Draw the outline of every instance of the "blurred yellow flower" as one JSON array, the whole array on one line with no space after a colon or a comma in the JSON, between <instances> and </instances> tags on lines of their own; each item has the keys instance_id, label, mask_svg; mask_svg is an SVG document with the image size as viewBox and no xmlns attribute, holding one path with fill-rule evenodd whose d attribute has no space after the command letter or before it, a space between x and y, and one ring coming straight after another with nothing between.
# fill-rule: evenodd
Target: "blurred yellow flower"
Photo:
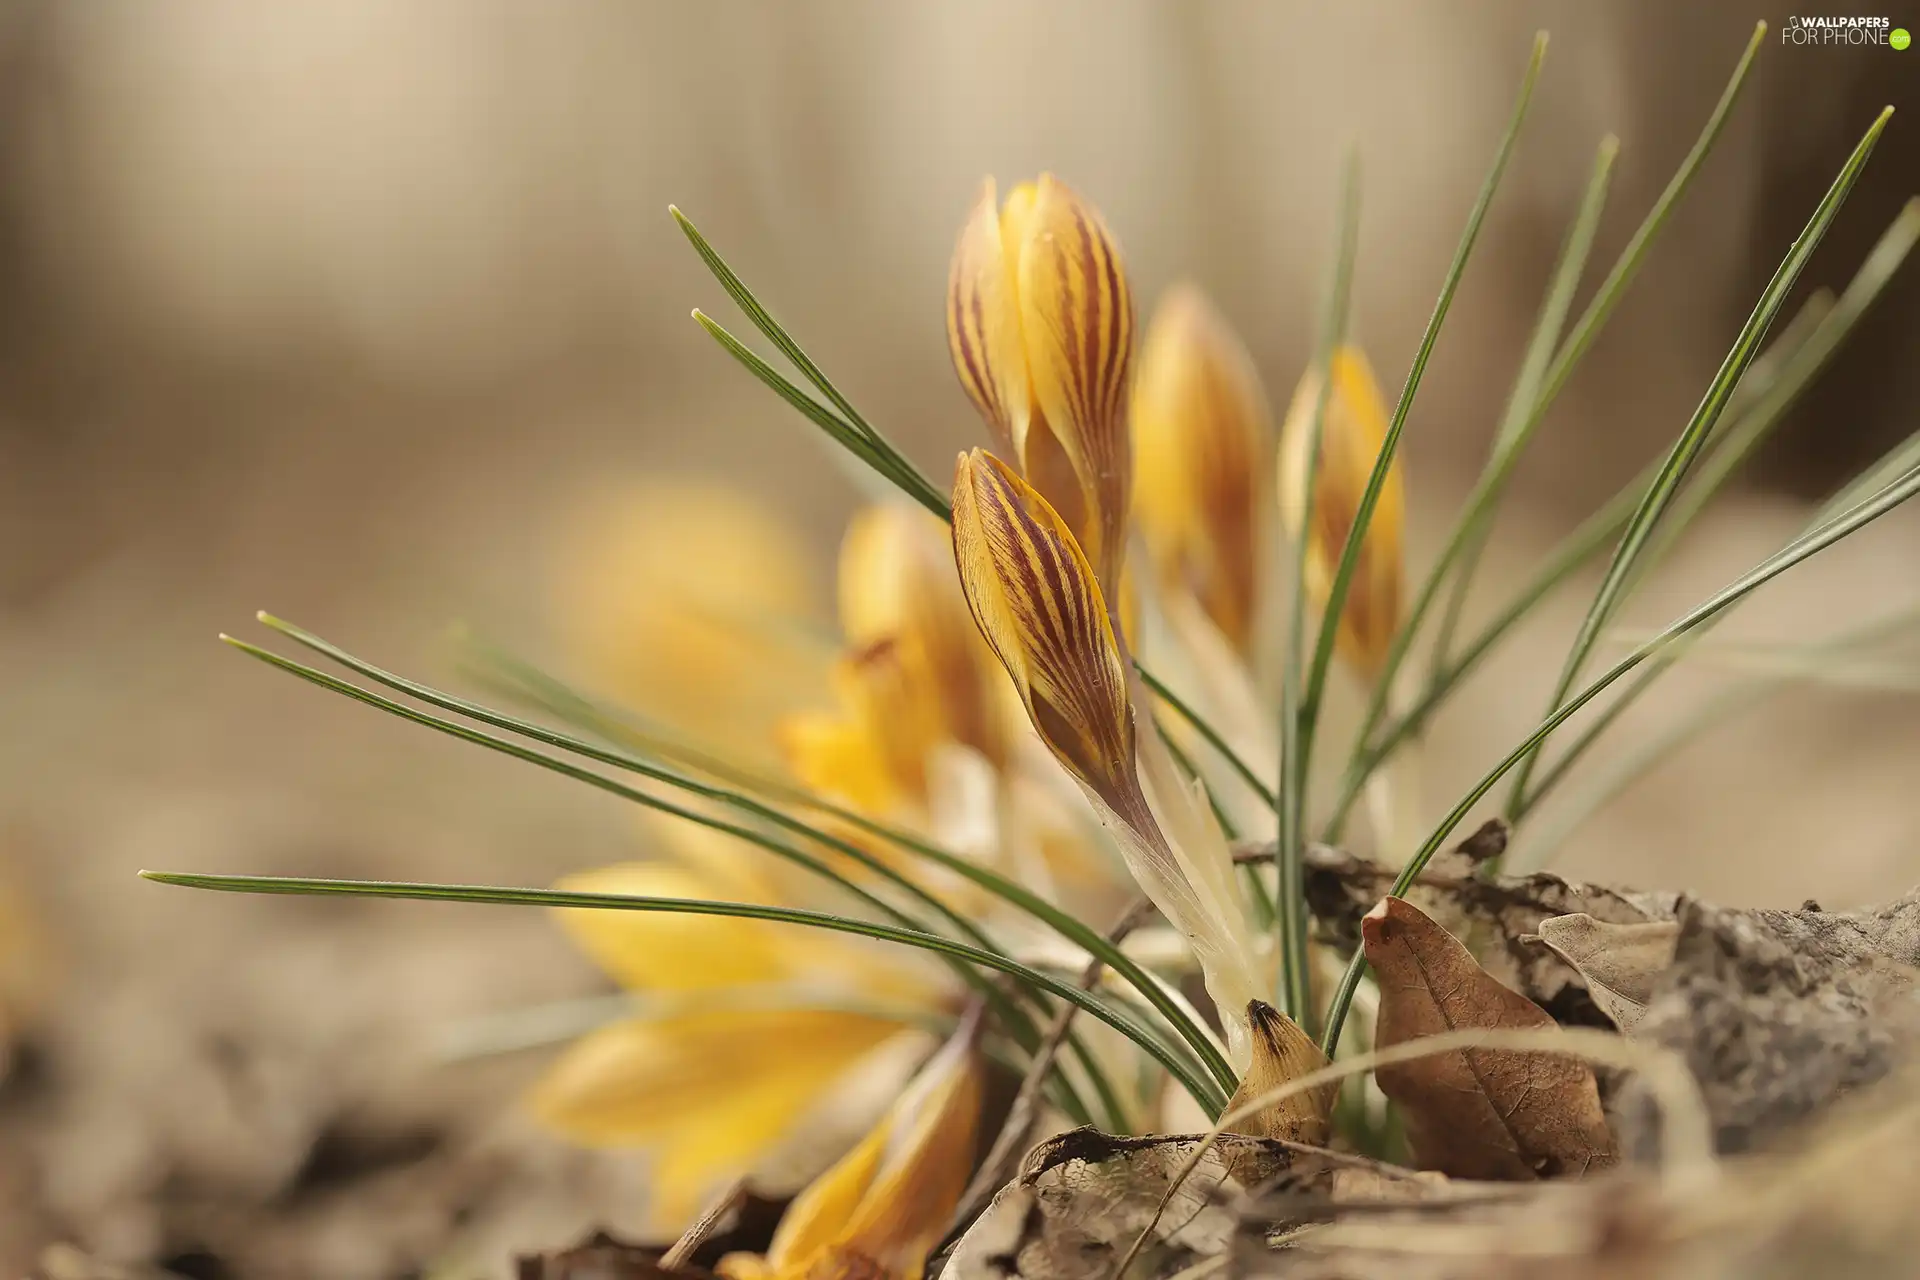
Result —
<instances>
[{"instance_id":1,"label":"blurred yellow flower","mask_svg":"<svg viewBox=\"0 0 1920 1280\"><path fill-rule=\"evenodd\" d=\"M1136 464L1135 512L1162 589L1190 593L1243 660L1253 653L1262 565L1269 540L1267 489L1274 432L1264 392L1245 347L1196 287L1182 284L1168 293L1156 310L1145 338L1131 410Z\"/></svg>"},{"instance_id":2,"label":"blurred yellow flower","mask_svg":"<svg viewBox=\"0 0 1920 1280\"><path fill-rule=\"evenodd\" d=\"M843 543L839 571L841 625L850 650L834 667L838 710L792 715L779 730L792 769L807 786L871 815L924 827L932 800L929 770L944 743L969 748L996 769L1005 763L1008 751L1004 683L974 628L956 578L946 526L923 510L890 503L865 509L854 518Z\"/></svg>"},{"instance_id":3,"label":"blurred yellow flower","mask_svg":"<svg viewBox=\"0 0 1920 1280\"><path fill-rule=\"evenodd\" d=\"M589 503L562 543L556 610L568 659L596 689L744 764L770 764L773 725L783 716L820 701L832 659L815 566L800 540L752 496L729 486L681 479L646 483Z\"/></svg>"},{"instance_id":4,"label":"blurred yellow flower","mask_svg":"<svg viewBox=\"0 0 1920 1280\"><path fill-rule=\"evenodd\" d=\"M782 1219L766 1255L732 1254L721 1261L720 1272L737 1280L920 1280L927 1256L946 1228L968 1180L981 1104L981 1070L971 1025L964 1027L925 1067L864 1140L794 1200Z\"/></svg>"},{"instance_id":5,"label":"blurred yellow flower","mask_svg":"<svg viewBox=\"0 0 1920 1280\"><path fill-rule=\"evenodd\" d=\"M1326 606L1339 561L1387 431L1388 413L1370 366L1358 348L1341 347L1331 359L1331 388L1322 429L1320 464L1314 474L1312 528L1302 533L1312 419L1321 384L1311 368L1297 388L1281 434L1280 507L1292 537L1306 536L1305 584L1316 609ZM1338 652L1362 678L1372 679L1384 660L1400 621L1404 592L1403 534L1405 502L1401 462L1396 456L1376 505L1337 630Z\"/></svg>"},{"instance_id":6,"label":"blurred yellow flower","mask_svg":"<svg viewBox=\"0 0 1920 1280\"><path fill-rule=\"evenodd\" d=\"M840 935L740 919L618 911L566 910L554 913L575 942L625 988L659 998L660 1012L607 1026L574 1042L538 1083L529 1101L536 1118L569 1139L592 1146L643 1146L653 1150L654 1223L661 1230L677 1230L717 1186L770 1154L840 1081L897 1036L919 1036L895 1016L860 1009L936 1012L948 994L938 972L896 953L879 960L872 948ZM557 886L567 890L706 899L739 899L741 885L660 864L630 864L570 876Z\"/></svg>"},{"instance_id":7,"label":"blurred yellow flower","mask_svg":"<svg viewBox=\"0 0 1920 1280\"><path fill-rule=\"evenodd\" d=\"M962 384L989 424L997 443L1074 529L1104 589L1115 592L1124 555L1132 470L1126 418L1134 319L1127 277L1116 243L1096 210L1050 173L1014 187L1002 208L990 178L961 233L950 270L947 316L951 355Z\"/></svg>"}]
</instances>

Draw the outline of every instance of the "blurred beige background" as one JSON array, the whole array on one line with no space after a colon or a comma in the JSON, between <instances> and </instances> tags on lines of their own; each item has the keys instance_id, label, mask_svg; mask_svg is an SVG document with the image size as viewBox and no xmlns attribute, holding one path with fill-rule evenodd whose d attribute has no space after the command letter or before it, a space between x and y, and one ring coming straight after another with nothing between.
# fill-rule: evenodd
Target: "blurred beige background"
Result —
<instances>
[{"instance_id":1,"label":"blurred beige background","mask_svg":"<svg viewBox=\"0 0 1920 1280\"><path fill-rule=\"evenodd\" d=\"M686 317L694 304L736 318L664 212L682 206L866 411L936 476L979 431L947 367L940 306L950 242L981 177L1054 169L1100 205L1122 238L1142 301L1192 275L1223 305L1281 398L1306 362L1341 152L1356 142L1366 171L1355 325L1386 380L1397 386L1499 133L1536 27L1554 36L1534 113L1407 430L1416 572L1478 465L1594 146L1611 129L1624 147L1595 262L1610 261L1695 136L1761 8L1739 3L947 3L13 3L0 10L0 864L42 928L51 972L0 1106L0 1266L16 1271L52 1238L197 1274L395 1275L451 1252L478 1263L632 1218L633 1163L560 1151L524 1134L511 1117L514 1085L537 1061L434 1070L428 1033L456 1015L597 988L536 913L197 897L135 881L139 866L529 882L634 852L633 826L615 803L349 706L261 669L213 642L266 606L402 669L449 679L440 633L455 618L551 654L554 578L580 514L673 471L731 476L827 551L854 498L797 418L735 368ZM1530 458L1487 571L1508 580L1678 431L1775 262L1880 104L1916 105L1913 52L1782 49L1771 39L1720 148ZM1561 865L1579 874L1758 903L1858 903L1915 878L1912 699L1809 689L1700 744L1583 832ZM1636 603L1633 622L1656 626L1790 537L1811 498L1913 427L1915 285L1897 287L1756 474ZM1810 637L1913 601L1920 522L1905 514L1779 584L1728 629L1759 638ZM1572 591L1494 665L1437 733L1427 778L1436 810L1533 722L1584 599ZM1841 286L1920 173L1909 108L1806 282ZM1684 674L1613 742L1614 751L1711 682Z\"/></svg>"}]
</instances>

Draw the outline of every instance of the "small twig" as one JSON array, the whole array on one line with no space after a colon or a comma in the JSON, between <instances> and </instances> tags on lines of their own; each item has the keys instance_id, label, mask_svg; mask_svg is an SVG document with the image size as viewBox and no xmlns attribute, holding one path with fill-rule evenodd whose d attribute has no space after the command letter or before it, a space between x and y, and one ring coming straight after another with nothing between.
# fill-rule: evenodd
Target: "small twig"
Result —
<instances>
[{"instance_id":1,"label":"small twig","mask_svg":"<svg viewBox=\"0 0 1920 1280\"><path fill-rule=\"evenodd\" d=\"M1077 1006L1063 1002L1036 1051L992 1147L966 1189L946 1237L949 1242L986 1207L991 1198L1009 1178L1037 1118L1039 1099L1045 1080L1069 1032ZM1153 904L1143 896L1134 901L1105 936L1116 945L1156 914ZM1089 961L1078 980L1083 991L1095 988L1105 965L1097 957Z\"/></svg>"},{"instance_id":2,"label":"small twig","mask_svg":"<svg viewBox=\"0 0 1920 1280\"><path fill-rule=\"evenodd\" d=\"M738 1179L713 1201L660 1258L659 1265L662 1270L676 1271L684 1268L698 1249L714 1236L723 1220L741 1206L746 1196L746 1179Z\"/></svg>"}]
</instances>

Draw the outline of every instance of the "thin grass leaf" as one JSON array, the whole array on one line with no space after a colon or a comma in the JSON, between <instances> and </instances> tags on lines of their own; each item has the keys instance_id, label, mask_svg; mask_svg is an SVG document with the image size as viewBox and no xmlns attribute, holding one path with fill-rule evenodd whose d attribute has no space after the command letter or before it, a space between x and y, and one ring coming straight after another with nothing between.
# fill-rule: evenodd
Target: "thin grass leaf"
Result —
<instances>
[{"instance_id":1,"label":"thin grass leaf","mask_svg":"<svg viewBox=\"0 0 1920 1280\"><path fill-rule=\"evenodd\" d=\"M457 738L539 766L633 802L752 843L811 872L904 926L929 933L921 919L852 881L820 859L755 830L703 814L498 737L411 708L257 646L223 635L220 639L248 655L330 691ZM829 837L822 842L833 845L955 923L963 933L990 951L997 945L974 924L908 878L856 847ZM968 966L955 964L955 974L987 1000L1017 1039L1030 1048L1039 1041L1033 1021L999 989ZM673 775L658 770L653 776L667 782Z\"/></svg>"},{"instance_id":2,"label":"thin grass leaf","mask_svg":"<svg viewBox=\"0 0 1920 1280\"><path fill-rule=\"evenodd\" d=\"M1135 662L1135 669L1146 688L1194 730L1241 781L1272 809L1278 810L1278 800L1274 792L1244 761L1215 729L1189 704L1149 671Z\"/></svg>"},{"instance_id":3,"label":"thin grass leaf","mask_svg":"<svg viewBox=\"0 0 1920 1280\"><path fill-rule=\"evenodd\" d=\"M1449 665L1433 676L1416 702L1371 743L1356 753L1322 835L1323 841L1336 844L1369 776L1406 741L1421 731L1428 719L1505 636L1545 598L1620 535L1657 471L1651 463L1550 551L1532 577ZM1701 481L1724 458L1729 470L1761 443L1826 362L1798 358L1806 344L1843 339L1866 306L1834 318L1831 298L1816 292L1769 350L1753 362L1734 397L1748 406L1740 421L1710 441L1708 457L1699 468ZM1847 326L1834 336L1828 327L1836 324Z\"/></svg>"},{"instance_id":4,"label":"thin grass leaf","mask_svg":"<svg viewBox=\"0 0 1920 1280\"><path fill-rule=\"evenodd\" d=\"M1337 628L1372 516L1397 450L1398 443L1426 367L1503 174L1517 142L1545 54L1546 35L1537 35L1533 52L1503 140L1473 208L1389 424L1382 447L1355 514L1329 594L1301 707L1300 771L1304 778L1310 762L1317 719L1335 646ZM1389 675L1384 671L1377 676L1376 690L1388 688Z\"/></svg>"},{"instance_id":5,"label":"thin grass leaf","mask_svg":"<svg viewBox=\"0 0 1920 1280\"><path fill-rule=\"evenodd\" d=\"M907 877L855 846L739 791L705 784L625 752L614 750L502 713L386 671L297 626L263 614L261 621L303 645L376 682L433 705L602 763L631 771L722 804L846 852L921 899L933 897ZM1161 992L1148 974L1097 931L1010 879L930 843L863 818L855 812L817 802L820 806L952 871L1030 915L1104 962L1114 973L1137 987L1194 1049L1224 1087L1231 1089L1236 1074L1201 1028ZM253 646L232 642L258 657L330 689L418 723L531 760L606 789L619 788L620 784L500 739L422 713ZM663 802L635 791L640 803L661 807ZM930 905L950 916L950 909L935 897ZM972 937L979 931L970 921L960 927Z\"/></svg>"},{"instance_id":6,"label":"thin grass leaf","mask_svg":"<svg viewBox=\"0 0 1920 1280\"><path fill-rule=\"evenodd\" d=\"M1662 654L1586 727L1515 807L1514 822L1531 812L1639 697L1672 666L1686 656L1691 644L1676 645ZM1920 433L1916 433L1846 486L1816 513L1802 534L1814 531L1859 501L1867 489L1864 485L1891 468L1900 473L1912 468L1915 456L1920 456Z\"/></svg>"},{"instance_id":7,"label":"thin grass leaf","mask_svg":"<svg viewBox=\"0 0 1920 1280\"><path fill-rule=\"evenodd\" d=\"M1000 954L920 930L820 912L758 904L559 890L318 878L181 873L141 870L140 877L157 883L215 891L262 894L361 897L543 907L553 909L625 910L752 919L824 929L918 948L962 963L1003 973L1076 1006L1115 1029L1155 1057L1212 1116L1220 1114L1226 1096L1188 1061L1173 1053L1155 1036L1088 991Z\"/></svg>"},{"instance_id":8,"label":"thin grass leaf","mask_svg":"<svg viewBox=\"0 0 1920 1280\"><path fill-rule=\"evenodd\" d=\"M406 705L250 643L224 635L219 638L241 652L327 690L415 723L549 770L667 814L735 835L751 830L706 815L513 742ZM620 764L642 775L707 799L720 801L835 850L938 913L979 946L997 950L997 945L971 920L925 888L859 846L781 814L778 810L633 758L620 758L621 753L592 749L580 753L604 763ZM507 718L383 671L290 624L262 613L262 623L374 679L433 704L557 747L566 745L565 737L530 725L525 732ZM813 856L757 833L742 837L794 862L915 928L927 927Z\"/></svg>"},{"instance_id":9,"label":"thin grass leaf","mask_svg":"<svg viewBox=\"0 0 1920 1280\"><path fill-rule=\"evenodd\" d=\"M1718 420L1732 391L1755 354L1803 269L1847 198L1893 111L1889 106L1879 115L1858 144L1769 283L1685 429L1680 434L1629 522L1566 658L1548 705L1557 706L1573 687L1596 640L1611 619L1660 518L1668 508ZM1517 813L1524 802L1538 757L1537 746L1525 755L1512 783L1509 813Z\"/></svg>"},{"instance_id":10,"label":"thin grass leaf","mask_svg":"<svg viewBox=\"0 0 1920 1280\"><path fill-rule=\"evenodd\" d=\"M1679 496L1644 558L1647 568L1659 563L1748 457L1824 369L1908 257L1920 235L1920 198L1910 199L1876 243L1840 297L1816 323L1806 340L1790 351L1778 376L1758 395L1750 411L1714 440L1712 450Z\"/></svg>"},{"instance_id":11,"label":"thin grass leaf","mask_svg":"<svg viewBox=\"0 0 1920 1280\"><path fill-rule=\"evenodd\" d=\"M942 511L946 500L883 434L868 422L765 307L686 216L677 207L669 206L669 211L707 267L750 320L839 411L844 423L854 429L867 447L867 452L857 451L864 460L878 459L876 468L922 504Z\"/></svg>"},{"instance_id":12,"label":"thin grass leaf","mask_svg":"<svg viewBox=\"0 0 1920 1280\"><path fill-rule=\"evenodd\" d=\"M1536 729L1462 797L1404 867L1389 894L1401 897L1468 814L1502 779L1564 723L1614 683L1670 645L1716 617L1777 576L1874 521L1920 492L1920 465L1800 537L1662 630L1655 639L1637 648L1551 713ZM1336 992L1324 1048L1330 1058L1338 1042L1340 1028L1366 966L1364 954L1357 952Z\"/></svg>"},{"instance_id":13,"label":"thin grass leaf","mask_svg":"<svg viewBox=\"0 0 1920 1280\"><path fill-rule=\"evenodd\" d=\"M920 886L862 849L738 793L707 786L624 753L608 752L409 681L365 662L297 626L262 613L261 622L377 681L449 710L583 754L732 807L840 851L942 914L981 947L996 951L999 946L972 921ZM259 648L229 639L238 649L322 687L468 741L487 746L662 811L732 833L740 831L592 773L439 718L428 716ZM907 925L927 931L923 922L899 911L808 854L759 837L754 843L829 879ZM1038 1042L1038 1028L1024 1012L1012 1006L998 987L981 991L1017 1040L1030 1048ZM1110 1082L1082 1041L1070 1038L1069 1047L1088 1072L1110 1113L1118 1103ZM1069 1112L1089 1115L1070 1082L1062 1075L1057 1083ZM961 975L972 984L980 976L970 968Z\"/></svg>"},{"instance_id":14,"label":"thin grass leaf","mask_svg":"<svg viewBox=\"0 0 1920 1280\"><path fill-rule=\"evenodd\" d=\"M1339 844L1346 821L1363 792L1367 779L1389 756L1424 727L1426 721L1506 635L1542 601L1619 535L1653 473L1651 466L1566 536L1550 553L1533 577L1457 657L1448 669L1427 686L1421 697L1351 764L1322 835L1323 843Z\"/></svg>"},{"instance_id":15,"label":"thin grass leaf","mask_svg":"<svg viewBox=\"0 0 1920 1280\"><path fill-rule=\"evenodd\" d=\"M1670 214L1712 150L1742 90L1764 34L1765 23L1759 23L1700 135L1576 322L1571 335L1549 369L1528 421L1513 432L1517 443L1504 470L1510 473L1520 449L1539 427L1551 405L1621 300ZM1452 562L1463 550L1469 534L1457 523L1393 643L1355 740L1358 750L1372 740L1387 711L1387 703L1398 672ZM1463 519L1496 498L1507 476L1485 472L1463 506ZM1363 776L1354 786L1356 796L1365 780Z\"/></svg>"},{"instance_id":16,"label":"thin grass leaf","mask_svg":"<svg viewBox=\"0 0 1920 1280\"><path fill-rule=\"evenodd\" d=\"M1445 667L1478 564L1494 525L1499 504L1518 458L1543 420L1542 390L1596 235L1618 149L1618 139L1610 135L1602 140L1586 187L1552 273L1481 480L1467 500L1456 526L1461 540L1451 590L1433 645L1429 681ZM1431 600L1417 600L1404 631L1410 643ZM1434 585L1447 578L1450 545L1427 576ZM1432 589L1423 583L1422 597Z\"/></svg>"},{"instance_id":17,"label":"thin grass leaf","mask_svg":"<svg viewBox=\"0 0 1920 1280\"><path fill-rule=\"evenodd\" d=\"M1304 885L1304 809L1310 748L1303 748L1305 698L1302 689L1307 604L1306 567L1312 535L1325 420L1333 389L1332 361L1347 334L1359 223L1359 165L1357 151L1350 149L1343 167L1333 266L1319 325L1314 364L1318 388L1308 428L1291 599L1287 615L1287 641L1280 678L1277 879L1275 917L1280 968L1278 989L1281 1010L1312 1035L1316 1012L1312 1001L1308 916ZM1341 603L1329 600L1328 627L1337 625Z\"/></svg>"},{"instance_id":18,"label":"thin grass leaf","mask_svg":"<svg viewBox=\"0 0 1920 1280\"><path fill-rule=\"evenodd\" d=\"M1776 694L1802 680L1821 678L1825 664L1850 652L1920 626L1920 606L1897 613L1813 645L1794 646L1799 666L1775 671L1716 694L1602 772L1575 797L1556 806L1550 816L1554 824L1544 832L1529 832L1518 857L1509 849L1510 870L1518 874L1539 869L1570 836L1627 789L1702 734L1756 708ZM1904 692L1920 692L1919 681Z\"/></svg>"}]
</instances>

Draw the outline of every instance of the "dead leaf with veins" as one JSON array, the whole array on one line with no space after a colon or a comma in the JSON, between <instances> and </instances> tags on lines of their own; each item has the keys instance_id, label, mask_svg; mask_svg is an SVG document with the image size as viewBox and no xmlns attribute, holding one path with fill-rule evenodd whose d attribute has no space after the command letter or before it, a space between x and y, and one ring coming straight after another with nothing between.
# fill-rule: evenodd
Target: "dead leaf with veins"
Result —
<instances>
[{"instance_id":1,"label":"dead leaf with veins","mask_svg":"<svg viewBox=\"0 0 1920 1280\"><path fill-rule=\"evenodd\" d=\"M1379 1087L1404 1110L1411 1147L1419 1164L1461 1178L1509 1181L1578 1174L1614 1163L1616 1147L1601 1106L1593 1071L1584 1062L1562 1055L1486 1049L1465 1049L1379 1069ZM1362 920L1362 942L1381 991L1376 1044L1382 1048L1453 1030L1547 1028L1556 1024L1544 1010L1488 975L1462 943L1408 902L1388 896Z\"/></svg>"},{"instance_id":2,"label":"dead leaf with veins","mask_svg":"<svg viewBox=\"0 0 1920 1280\"><path fill-rule=\"evenodd\" d=\"M1648 1002L1661 975L1673 962L1679 925L1671 920L1631 924L1603 921L1583 912L1545 918L1538 927L1538 939L1577 971L1597 1007L1624 1033L1631 1034L1645 1015Z\"/></svg>"},{"instance_id":3,"label":"dead leaf with veins","mask_svg":"<svg viewBox=\"0 0 1920 1280\"><path fill-rule=\"evenodd\" d=\"M1027 1155L1019 1175L1001 1191L955 1246L941 1275L949 1280L1109 1280L1142 1231L1151 1230L1142 1257L1152 1259L1152 1274L1167 1275L1224 1253L1232 1245L1240 1219L1237 1206L1245 1191L1288 1171L1295 1159L1287 1143L1227 1134L1219 1136L1161 1209L1169 1189L1205 1136L1122 1138L1083 1127L1042 1144Z\"/></svg>"}]
</instances>

